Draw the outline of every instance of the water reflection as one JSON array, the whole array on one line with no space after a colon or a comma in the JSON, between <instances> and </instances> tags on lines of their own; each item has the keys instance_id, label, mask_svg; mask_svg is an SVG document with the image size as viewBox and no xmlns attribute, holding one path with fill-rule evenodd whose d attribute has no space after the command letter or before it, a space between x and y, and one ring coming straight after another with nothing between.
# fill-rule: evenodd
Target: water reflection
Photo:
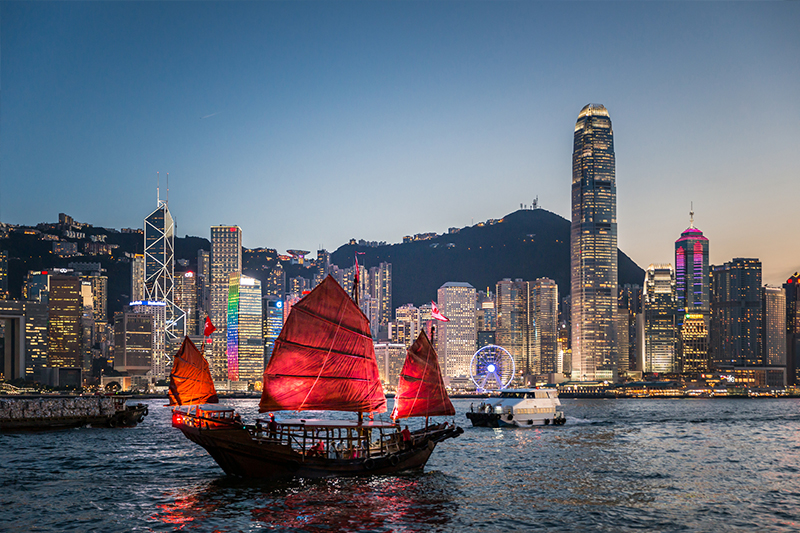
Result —
<instances>
[{"instance_id":1,"label":"water reflection","mask_svg":"<svg viewBox=\"0 0 800 533\"><path fill-rule=\"evenodd\" d=\"M432 472L399 476L320 480L305 480L271 483L222 478L196 488L164 493L162 498L169 501L156 506L158 510L150 519L177 529L198 527L201 523L205 527L232 527L231 520L238 523L234 529L245 526L242 522L246 520L286 530L317 531L356 531L375 530L413 532L444 528L459 509L455 500L452 480L442 473ZM214 520L228 516L226 523L214 524Z\"/></svg>"}]
</instances>

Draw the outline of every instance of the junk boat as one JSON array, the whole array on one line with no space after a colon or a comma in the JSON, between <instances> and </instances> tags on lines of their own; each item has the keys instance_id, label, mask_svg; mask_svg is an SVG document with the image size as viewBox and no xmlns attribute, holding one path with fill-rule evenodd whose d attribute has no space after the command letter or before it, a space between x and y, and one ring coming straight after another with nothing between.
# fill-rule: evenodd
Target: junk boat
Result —
<instances>
[{"instance_id":1,"label":"junk boat","mask_svg":"<svg viewBox=\"0 0 800 533\"><path fill-rule=\"evenodd\" d=\"M227 474L250 478L321 477L385 474L423 468L437 443L462 434L464 429L448 423L428 424L429 416L453 416L455 412L444 387L436 352L424 331L408 350L400 378L391 422L366 420L364 414L386 412L386 400L381 384L368 320L351 298L330 275L294 306L275 344L272 356L264 372L259 412L284 411L341 411L358 413L357 420L335 420L303 418L259 420L253 425L243 424L232 407L219 405L207 361L187 337L174 360L170 385L170 403L174 406L172 424L189 439L204 448ZM400 429L399 419L418 416L426 418L425 426L413 432Z\"/></svg>"},{"instance_id":2,"label":"junk boat","mask_svg":"<svg viewBox=\"0 0 800 533\"><path fill-rule=\"evenodd\" d=\"M557 389L501 389L498 397L490 399L479 405L476 409L472 407L466 415L475 427L530 427L546 425L562 425L567 422L563 412L559 411L560 403Z\"/></svg>"},{"instance_id":3,"label":"junk boat","mask_svg":"<svg viewBox=\"0 0 800 533\"><path fill-rule=\"evenodd\" d=\"M148 407L144 404L129 405L125 401L129 398L117 396L17 396L0 398L0 431L65 429L90 425L94 427L132 427L143 421L148 412Z\"/></svg>"}]
</instances>

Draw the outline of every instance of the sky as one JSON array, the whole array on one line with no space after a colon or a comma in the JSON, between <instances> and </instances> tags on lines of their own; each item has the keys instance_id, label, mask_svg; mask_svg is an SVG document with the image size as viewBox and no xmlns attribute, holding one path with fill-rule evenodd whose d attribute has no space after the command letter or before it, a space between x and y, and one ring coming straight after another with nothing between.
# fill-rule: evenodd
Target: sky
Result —
<instances>
[{"instance_id":1,"label":"sky","mask_svg":"<svg viewBox=\"0 0 800 533\"><path fill-rule=\"evenodd\" d=\"M239 224L246 248L335 249L352 238L400 243L404 235L461 227L505 215L538 198L540 207L569 218L573 130L580 109L590 101L608 107L615 138L619 247L641 266L674 262L674 242L689 225L690 202L694 205L695 223L710 240L710 263L718 265L737 256L762 259L764 283L779 284L800 268L797 239L800 133L800 2L491 2L487 1L319 2L0 2L0 221L13 224L55 222L60 211L97 226L140 228L169 183L169 205L180 235L210 236L210 225Z\"/></svg>"}]
</instances>

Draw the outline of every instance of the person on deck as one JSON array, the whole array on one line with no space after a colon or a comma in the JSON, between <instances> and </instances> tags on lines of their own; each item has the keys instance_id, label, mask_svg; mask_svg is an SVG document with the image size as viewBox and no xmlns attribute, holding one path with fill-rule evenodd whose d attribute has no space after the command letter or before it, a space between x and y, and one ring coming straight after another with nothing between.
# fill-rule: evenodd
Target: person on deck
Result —
<instances>
[{"instance_id":1,"label":"person on deck","mask_svg":"<svg viewBox=\"0 0 800 533\"><path fill-rule=\"evenodd\" d=\"M405 448L406 448L410 447L411 443L411 434L407 425L406 425L404 429L402 430L401 435L404 447Z\"/></svg>"},{"instance_id":2,"label":"person on deck","mask_svg":"<svg viewBox=\"0 0 800 533\"><path fill-rule=\"evenodd\" d=\"M277 437L278 424L275 418L274 414L270 413L270 419L268 423L269 437L271 439L276 439Z\"/></svg>"}]
</instances>

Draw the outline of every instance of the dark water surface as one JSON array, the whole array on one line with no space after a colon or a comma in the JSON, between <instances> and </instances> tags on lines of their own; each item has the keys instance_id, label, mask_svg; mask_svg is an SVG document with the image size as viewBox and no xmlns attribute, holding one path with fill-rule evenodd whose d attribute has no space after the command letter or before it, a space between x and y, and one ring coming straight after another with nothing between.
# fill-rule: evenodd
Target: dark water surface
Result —
<instances>
[{"instance_id":1,"label":"dark water surface","mask_svg":"<svg viewBox=\"0 0 800 533\"><path fill-rule=\"evenodd\" d=\"M245 481L226 477L207 453L170 426L170 410L160 401L149 401L150 414L140 427L125 429L78 429L40 433L0 434L0 531L326 531L439 531L474 532L524 530L563 531L800 531L800 400L764 400L562 400L568 420L566 426L535 429L499 430L469 427L464 415L471 401L456 400L457 422L467 430L462 436L439 445L423 473L384 477L279 482ZM255 400L230 400L252 422L258 405Z\"/></svg>"}]
</instances>

